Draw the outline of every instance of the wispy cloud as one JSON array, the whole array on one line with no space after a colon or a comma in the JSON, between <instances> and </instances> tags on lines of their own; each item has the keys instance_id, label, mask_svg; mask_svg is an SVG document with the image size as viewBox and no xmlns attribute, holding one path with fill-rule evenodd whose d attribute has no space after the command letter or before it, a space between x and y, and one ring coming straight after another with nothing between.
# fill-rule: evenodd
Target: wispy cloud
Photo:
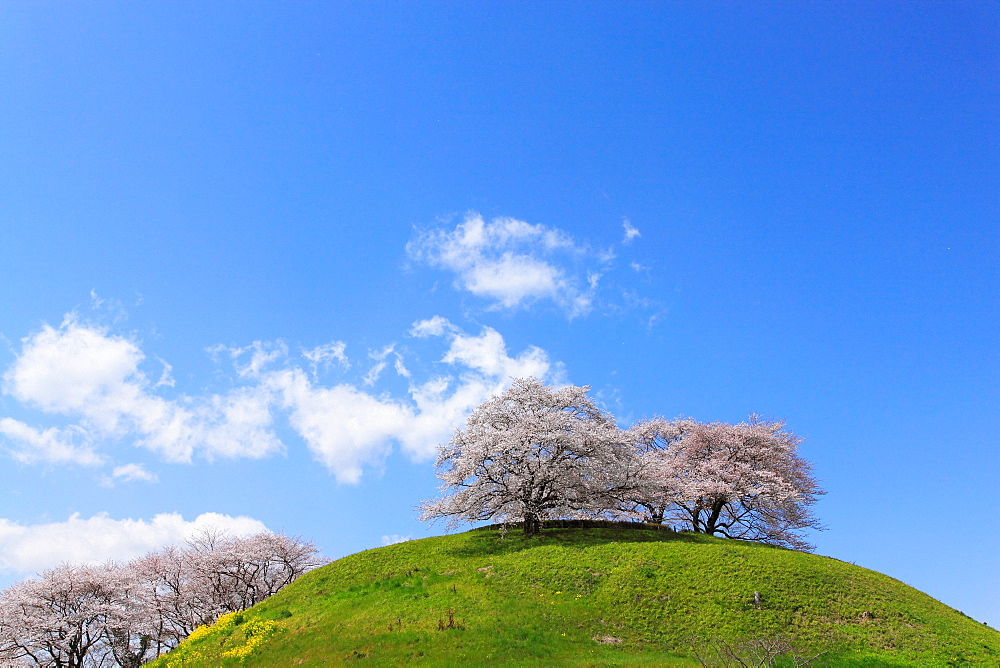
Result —
<instances>
[{"instance_id":1,"label":"wispy cloud","mask_svg":"<svg viewBox=\"0 0 1000 668\"><path fill-rule=\"evenodd\" d=\"M632 224L630 220L626 219L623 222L624 235L622 243L627 244L631 243L636 238L641 236L640 231Z\"/></svg>"},{"instance_id":2,"label":"wispy cloud","mask_svg":"<svg viewBox=\"0 0 1000 668\"><path fill-rule=\"evenodd\" d=\"M306 349L302 351L302 356L310 362L313 376L317 376L321 367L324 372L328 372L335 361L343 368L345 369L350 367L350 363L346 355L346 343L339 341L335 341L310 349Z\"/></svg>"},{"instance_id":3,"label":"wispy cloud","mask_svg":"<svg viewBox=\"0 0 1000 668\"><path fill-rule=\"evenodd\" d=\"M456 428L460 427L473 409L489 398L506 390L512 378L532 376L556 383L564 382L564 370L561 364L550 360L548 353L539 347L531 346L514 357L509 354L503 337L494 328L484 327L478 335L469 335L442 317L415 323L411 330L416 336L441 336L450 344L439 362L450 372L418 385L410 385L410 395L419 412L407 431L399 436L399 440L404 450L416 459L426 459L434 456L438 444L448 441Z\"/></svg>"},{"instance_id":4,"label":"wispy cloud","mask_svg":"<svg viewBox=\"0 0 1000 668\"><path fill-rule=\"evenodd\" d=\"M363 380L365 384L370 386L377 382L382 372L386 368L388 358L391 356L394 362L394 369L400 376L409 377L409 372L404 365L402 355L395 350L395 344L389 344L381 349L369 352L369 358L374 360L375 364L370 368Z\"/></svg>"},{"instance_id":5,"label":"wispy cloud","mask_svg":"<svg viewBox=\"0 0 1000 668\"><path fill-rule=\"evenodd\" d=\"M140 366L145 357L138 343L97 326L83 324L71 313L57 329L46 325L41 331L22 340L22 350L3 377L5 392L21 402L49 413L78 419L71 432L35 431L7 418L5 434L33 447L16 450L24 457L48 461L59 459L93 464L89 446L72 446L67 437L72 434L86 443L124 438L134 439L138 445L157 452L169 461L188 462L196 451L208 457L262 457L281 450L283 446L271 430L270 397L255 388L239 387L225 394L168 399L156 393L164 383L152 384Z\"/></svg>"},{"instance_id":6,"label":"wispy cloud","mask_svg":"<svg viewBox=\"0 0 1000 668\"><path fill-rule=\"evenodd\" d=\"M112 477L114 479L128 482L131 481L157 482L158 478L156 475L146 470L141 464L133 463L123 465L113 468Z\"/></svg>"},{"instance_id":7,"label":"wispy cloud","mask_svg":"<svg viewBox=\"0 0 1000 668\"><path fill-rule=\"evenodd\" d=\"M0 419L0 435L5 437L10 453L14 459L23 463L33 464L37 463L70 464L93 466L103 463L104 459L94 451L93 444L90 443L85 430L76 426L65 428L52 427L44 430L36 429L20 421L8 417Z\"/></svg>"},{"instance_id":8,"label":"wispy cloud","mask_svg":"<svg viewBox=\"0 0 1000 668\"><path fill-rule=\"evenodd\" d=\"M22 350L3 377L5 392L24 405L73 423L68 426L35 427L10 417L0 417L0 440L15 459L27 463L100 465L111 459L103 450L116 443L129 443L150 450L169 462L190 462L197 458L262 458L284 450L273 423L282 415L318 461L343 483L357 483L366 466L379 466L395 444L414 461L433 457L437 445L448 440L476 406L506 388L513 377L529 376L558 380L563 369L535 346L512 355L499 331L486 326L477 334L469 334L440 315L414 323L408 332L412 342L438 340L444 347L430 374L415 379L395 343L369 353L374 364L357 382L322 383L316 368L328 362L346 365L345 345L340 342L294 355L283 342L257 341L239 348L213 347L210 352L232 364L233 387L224 393L167 397L168 384L152 383L142 369L146 356L138 341L83 322L70 314L57 329L49 326L22 340ZM137 464L121 464L102 480L105 485L129 481L155 481L155 476ZM373 389L389 361L408 389L395 395Z\"/></svg>"},{"instance_id":9,"label":"wispy cloud","mask_svg":"<svg viewBox=\"0 0 1000 668\"><path fill-rule=\"evenodd\" d=\"M476 406L507 387L512 377L531 375L544 378L557 377L562 368L550 362L546 353L534 346L515 357L508 355L503 339L497 331L486 327L479 335L468 335L444 318L436 317L413 324L411 334L419 338L444 337L450 345L440 360L445 372L421 383L411 382L406 396L375 395L356 385L344 383L329 387L316 384L292 361L260 374L259 382L276 396L276 402L288 413L290 425L303 439L314 456L342 482L353 483L360 479L364 466L380 464L395 442L413 459L424 460L433 456L437 445L448 440ZM396 351L389 347L375 356L385 358Z\"/></svg>"},{"instance_id":10,"label":"wispy cloud","mask_svg":"<svg viewBox=\"0 0 1000 668\"><path fill-rule=\"evenodd\" d=\"M456 286L475 295L492 300L495 308L515 309L540 300L551 300L572 317L588 313L593 307L593 287L587 285L586 272L580 265L587 259L599 262L600 257L559 229L510 218L499 217L487 222L478 214L472 213L453 229L438 228L422 232L406 246L410 259L455 273Z\"/></svg>"},{"instance_id":11,"label":"wispy cloud","mask_svg":"<svg viewBox=\"0 0 1000 668\"><path fill-rule=\"evenodd\" d=\"M146 470L142 464L134 463L130 463L114 467L111 474L102 476L100 480L100 484L105 487L112 488L119 482L132 482L137 481L153 483L158 482L158 476Z\"/></svg>"},{"instance_id":12,"label":"wispy cloud","mask_svg":"<svg viewBox=\"0 0 1000 668\"><path fill-rule=\"evenodd\" d=\"M382 546L386 546L399 543L406 542L412 539L410 535L405 536L394 534L388 535L382 535L381 540Z\"/></svg>"}]
</instances>

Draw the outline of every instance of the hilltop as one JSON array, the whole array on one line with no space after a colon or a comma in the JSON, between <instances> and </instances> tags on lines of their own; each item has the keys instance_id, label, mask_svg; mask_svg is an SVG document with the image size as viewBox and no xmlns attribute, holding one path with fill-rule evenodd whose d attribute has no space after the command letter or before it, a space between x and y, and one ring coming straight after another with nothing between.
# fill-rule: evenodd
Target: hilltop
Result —
<instances>
[{"instance_id":1,"label":"hilltop","mask_svg":"<svg viewBox=\"0 0 1000 668\"><path fill-rule=\"evenodd\" d=\"M698 665L694 654L715 659L720 649L748 653L747 642L787 642L786 663L820 654L811 665L996 665L1000 660L1000 633L888 576L827 557L760 544L650 528L643 530L612 524L585 527L565 522L534 537L488 529L407 542L354 554L311 572L275 595L245 612L223 616L213 627L202 629L152 666L245 664L263 666L315 665L359 660L389 665L415 661L440 665L488 661L548 664Z\"/></svg>"}]
</instances>

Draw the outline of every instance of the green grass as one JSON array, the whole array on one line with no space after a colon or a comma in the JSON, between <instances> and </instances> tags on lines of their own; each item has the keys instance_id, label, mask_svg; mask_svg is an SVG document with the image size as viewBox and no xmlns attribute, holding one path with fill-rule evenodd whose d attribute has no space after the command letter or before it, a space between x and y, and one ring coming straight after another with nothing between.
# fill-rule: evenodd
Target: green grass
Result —
<instances>
[{"instance_id":1,"label":"green grass","mask_svg":"<svg viewBox=\"0 0 1000 668\"><path fill-rule=\"evenodd\" d=\"M803 655L823 653L812 665L902 666L1000 665L1000 633L887 576L826 557L752 543L660 531L608 527L548 529L539 537L485 530L408 542L354 554L310 573L266 601L207 630L151 665L230 665L285 666L350 663L456 665L488 662L549 665L695 665L693 647L706 657L723 642L783 636Z\"/></svg>"}]
</instances>

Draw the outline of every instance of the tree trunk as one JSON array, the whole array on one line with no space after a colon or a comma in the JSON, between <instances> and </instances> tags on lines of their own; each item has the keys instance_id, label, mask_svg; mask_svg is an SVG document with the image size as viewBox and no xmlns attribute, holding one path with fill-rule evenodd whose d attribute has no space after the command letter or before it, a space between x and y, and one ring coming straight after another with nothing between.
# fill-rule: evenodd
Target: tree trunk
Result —
<instances>
[{"instance_id":1,"label":"tree trunk","mask_svg":"<svg viewBox=\"0 0 1000 668\"><path fill-rule=\"evenodd\" d=\"M528 515L526 512L523 523L524 531L524 535L530 536L531 535L538 535L541 531L541 521L537 515L532 513Z\"/></svg>"},{"instance_id":2,"label":"tree trunk","mask_svg":"<svg viewBox=\"0 0 1000 668\"><path fill-rule=\"evenodd\" d=\"M714 498L711 508L711 512L709 517L705 524L705 533L710 535L715 533L716 529L716 525L719 519L722 510L726 502L726 498Z\"/></svg>"}]
</instances>

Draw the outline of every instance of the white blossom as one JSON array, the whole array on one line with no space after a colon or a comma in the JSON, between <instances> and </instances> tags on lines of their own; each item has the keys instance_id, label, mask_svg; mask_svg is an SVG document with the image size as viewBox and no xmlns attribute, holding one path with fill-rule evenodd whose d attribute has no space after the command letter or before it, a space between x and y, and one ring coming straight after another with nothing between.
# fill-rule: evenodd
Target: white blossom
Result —
<instances>
[{"instance_id":1,"label":"white blossom","mask_svg":"<svg viewBox=\"0 0 1000 668\"><path fill-rule=\"evenodd\" d=\"M64 564L0 592L0 666L40 665L79 668L115 665L132 668L171 649L199 626L213 622L222 613L245 609L267 598L319 563L315 545L283 535L264 532L246 537L232 537L210 529L183 546L171 546L126 564L82 565Z\"/></svg>"},{"instance_id":2,"label":"white blossom","mask_svg":"<svg viewBox=\"0 0 1000 668\"><path fill-rule=\"evenodd\" d=\"M811 512L816 496L824 493L811 473L811 465L797 454L797 446L803 440L785 429L785 422L768 422L753 414L747 422L736 424L695 422L688 419L670 421L655 419L637 424L630 432L638 447L643 466L639 484L628 498L633 511L643 512L649 521L678 522L688 530L805 549L812 548L800 535L801 530L821 527Z\"/></svg>"},{"instance_id":3,"label":"white blossom","mask_svg":"<svg viewBox=\"0 0 1000 668\"><path fill-rule=\"evenodd\" d=\"M509 389L478 407L470 416L464 429L457 431L450 443L439 447L437 463L443 496L423 503L422 519L450 518L453 523L488 520L524 522L525 533L536 533L544 519L599 513L608 503L609 494L627 486L630 455L612 416L601 410L587 397L588 387L550 388L534 378L515 379Z\"/></svg>"}]
</instances>

